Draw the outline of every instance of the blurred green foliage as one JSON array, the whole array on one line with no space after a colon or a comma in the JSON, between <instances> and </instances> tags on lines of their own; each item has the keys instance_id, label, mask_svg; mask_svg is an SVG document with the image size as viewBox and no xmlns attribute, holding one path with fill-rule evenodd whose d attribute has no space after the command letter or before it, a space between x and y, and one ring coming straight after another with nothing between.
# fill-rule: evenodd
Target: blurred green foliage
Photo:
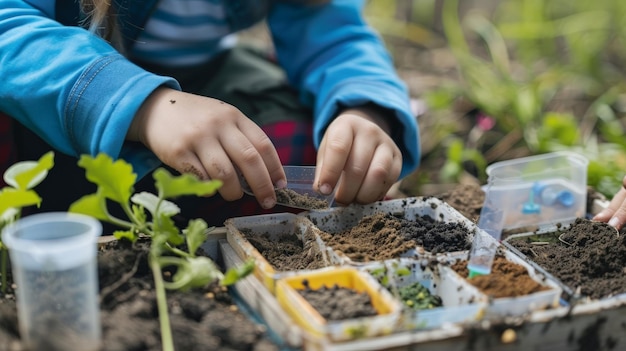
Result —
<instances>
[{"instance_id":1,"label":"blurred green foliage","mask_svg":"<svg viewBox=\"0 0 626 351\"><path fill-rule=\"evenodd\" d=\"M436 88L418 97L427 102L431 114L449 114L460 100L472 106L474 113L492 118L496 122L491 129L471 127L472 136L442 135L440 144L447 147L446 162L440 175L443 181L456 181L469 163L473 165L475 176L485 182L483 169L489 163L505 159L512 154L505 150L489 150L495 147L508 148L525 148L528 155L567 149L581 153L589 159L588 184L609 197L619 189L626 170L625 114L626 110L626 25L626 0L550 0L399 0L393 1L369 0L366 15L383 35L397 37L410 32L405 38L426 50L434 48L439 33L445 40L445 47L451 51L457 63L458 77L454 82L444 81ZM501 146L495 141L509 140Z\"/></svg>"}]
</instances>

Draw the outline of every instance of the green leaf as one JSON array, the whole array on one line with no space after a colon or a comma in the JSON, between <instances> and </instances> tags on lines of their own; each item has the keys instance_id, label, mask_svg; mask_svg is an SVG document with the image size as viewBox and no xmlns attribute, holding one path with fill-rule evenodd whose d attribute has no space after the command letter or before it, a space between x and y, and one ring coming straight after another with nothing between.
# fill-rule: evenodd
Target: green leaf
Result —
<instances>
[{"instance_id":1,"label":"green leaf","mask_svg":"<svg viewBox=\"0 0 626 351\"><path fill-rule=\"evenodd\" d=\"M200 219L196 219L190 221L186 230L185 231L186 239L187 241L188 251L193 257L200 246L206 241L207 235L208 225L204 220Z\"/></svg>"},{"instance_id":2,"label":"green leaf","mask_svg":"<svg viewBox=\"0 0 626 351\"><path fill-rule=\"evenodd\" d=\"M173 283L165 285L170 289L175 289L186 290L197 287L203 287L216 280L222 279L223 275L217 266L210 258L203 256L189 258L185 260L177 257L166 257L168 256L159 258L159 262L162 266L167 265L176 265L177 269L175 275L172 277Z\"/></svg>"},{"instance_id":3,"label":"green leaf","mask_svg":"<svg viewBox=\"0 0 626 351\"><path fill-rule=\"evenodd\" d=\"M133 243L137 241L138 236L131 230L124 231L120 230L116 230L113 234L114 237L119 240L125 239L128 240Z\"/></svg>"},{"instance_id":4,"label":"green leaf","mask_svg":"<svg viewBox=\"0 0 626 351\"><path fill-rule=\"evenodd\" d=\"M167 239L165 241L175 246L182 244L184 242L184 238L181 234L179 228L175 224L173 220L169 216L162 215L157 222L154 223L154 232L155 236L163 236Z\"/></svg>"},{"instance_id":5,"label":"green leaf","mask_svg":"<svg viewBox=\"0 0 626 351\"><path fill-rule=\"evenodd\" d=\"M457 163L459 163L462 161L464 144L463 143L460 139L456 138L450 142L447 152L447 157L449 161Z\"/></svg>"},{"instance_id":6,"label":"green leaf","mask_svg":"<svg viewBox=\"0 0 626 351\"><path fill-rule=\"evenodd\" d=\"M27 206L35 205L39 206L42 200L35 191L23 189L15 189L7 187L0 191L0 217L6 211L11 208L19 208Z\"/></svg>"},{"instance_id":7,"label":"green leaf","mask_svg":"<svg viewBox=\"0 0 626 351\"><path fill-rule=\"evenodd\" d=\"M132 166L123 160L118 160L114 162L110 156L100 153L94 158L88 155L82 155L78 163L79 166L83 167L86 171L86 178L93 183L95 183L102 192L103 196L121 204L127 204L132 193L137 174L133 173Z\"/></svg>"},{"instance_id":8,"label":"green leaf","mask_svg":"<svg viewBox=\"0 0 626 351\"><path fill-rule=\"evenodd\" d=\"M50 151L42 156L38 161L23 161L15 163L4 172L4 181L15 188L22 189L31 189L43 181L47 175L49 170L54 166L54 152Z\"/></svg>"},{"instance_id":9,"label":"green leaf","mask_svg":"<svg viewBox=\"0 0 626 351\"><path fill-rule=\"evenodd\" d=\"M153 176L155 180L155 185L158 190L161 197L164 198L170 198L185 195L208 196L214 195L217 190L221 187L222 182L218 180L204 181L200 180L196 177L190 174L183 174L179 176L172 176L167 170L160 168L154 171Z\"/></svg>"},{"instance_id":10,"label":"green leaf","mask_svg":"<svg viewBox=\"0 0 626 351\"><path fill-rule=\"evenodd\" d=\"M397 269L395 273L400 277L409 275L411 274L411 270L409 268L405 267L400 267L402 268Z\"/></svg>"},{"instance_id":11,"label":"green leaf","mask_svg":"<svg viewBox=\"0 0 626 351\"><path fill-rule=\"evenodd\" d=\"M224 286L229 286L235 283L253 272L255 267L255 261L252 259L248 259L245 263L240 266L228 269L223 278L220 284Z\"/></svg>"},{"instance_id":12,"label":"green leaf","mask_svg":"<svg viewBox=\"0 0 626 351\"><path fill-rule=\"evenodd\" d=\"M69 212L70 212L88 215L96 218L96 219L108 221L109 219L109 215L106 208L106 200L102 194L101 195L100 190L97 193L86 195L81 198L70 205Z\"/></svg>"},{"instance_id":13,"label":"green leaf","mask_svg":"<svg viewBox=\"0 0 626 351\"><path fill-rule=\"evenodd\" d=\"M134 205L133 203L132 207L132 211L133 215L138 223L143 224L145 224L147 220L147 217L143 207L142 206Z\"/></svg>"},{"instance_id":14,"label":"green leaf","mask_svg":"<svg viewBox=\"0 0 626 351\"><path fill-rule=\"evenodd\" d=\"M131 201L136 204L141 206L150 212L153 217L162 216L168 216L170 217L180 213L180 209L177 205L172 202L165 200L158 201L161 200L155 195L151 193L147 192L140 192L142 193L135 194L131 197ZM157 211L157 204L158 206L158 214Z\"/></svg>"},{"instance_id":15,"label":"green leaf","mask_svg":"<svg viewBox=\"0 0 626 351\"><path fill-rule=\"evenodd\" d=\"M440 172L440 178L442 181L449 182L456 181L456 180L459 176L461 174L462 168L460 164L449 160L444 164Z\"/></svg>"}]
</instances>

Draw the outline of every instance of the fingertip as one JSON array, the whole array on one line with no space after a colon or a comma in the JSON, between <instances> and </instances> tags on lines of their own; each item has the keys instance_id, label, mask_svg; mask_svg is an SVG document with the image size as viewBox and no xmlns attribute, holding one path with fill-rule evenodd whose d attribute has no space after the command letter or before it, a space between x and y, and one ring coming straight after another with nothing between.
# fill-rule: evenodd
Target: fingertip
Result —
<instances>
[{"instance_id":1,"label":"fingertip","mask_svg":"<svg viewBox=\"0 0 626 351\"><path fill-rule=\"evenodd\" d=\"M287 182L285 178L278 180L275 185L276 188L279 189L283 189L287 187Z\"/></svg>"},{"instance_id":2,"label":"fingertip","mask_svg":"<svg viewBox=\"0 0 626 351\"><path fill-rule=\"evenodd\" d=\"M607 222L610 218L611 216L609 212L610 211L604 210L596 214L592 219L592 221Z\"/></svg>"},{"instance_id":3,"label":"fingertip","mask_svg":"<svg viewBox=\"0 0 626 351\"><path fill-rule=\"evenodd\" d=\"M329 195L332 193L333 189L333 188L330 184L326 183L325 183L321 185L320 184L319 189L320 193L324 195Z\"/></svg>"},{"instance_id":4,"label":"fingertip","mask_svg":"<svg viewBox=\"0 0 626 351\"><path fill-rule=\"evenodd\" d=\"M621 227L622 226L621 221L620 219L616 217L612 217L608 222L609 225L619 230Z\"/></svg>"},{"instance_id":5,"label":"fingertip","mask_svg":"<svg viewBox=\"0 0 626 351\"><path fill-rule=\"evenodd\" d=\"M265 199L260 203L263 208L265 209L269 209L273 208L276 204L276 200L274 198L270 197L269 197Z\"/></svg>"}]
</instances>

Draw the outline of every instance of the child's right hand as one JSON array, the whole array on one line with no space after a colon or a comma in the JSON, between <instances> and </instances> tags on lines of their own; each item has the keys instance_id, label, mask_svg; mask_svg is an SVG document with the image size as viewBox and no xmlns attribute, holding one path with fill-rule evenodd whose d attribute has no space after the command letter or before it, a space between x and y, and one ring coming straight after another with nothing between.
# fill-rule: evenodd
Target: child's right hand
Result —
<instances>
[{"instance_id":1,"label":"child's right hand","mask_svg":"<svg viewBox=\"0 0 626 351\"><path fill-rule=\"evenodd\" d=\"M261 129L235 107L222 101L162 87L151 94L136 114L127 134L128 140L141 142L156 154L161 161L182 173L192 173L203 180L218 179L224 182L219 192L225 200L231 201L241 198L243 194L236 169L242 172L262 207L267 209L273 207L276 202L274 187L284 187L286 183L285 175L278 155L271 141Z\"/></svg>"}]
</instances>

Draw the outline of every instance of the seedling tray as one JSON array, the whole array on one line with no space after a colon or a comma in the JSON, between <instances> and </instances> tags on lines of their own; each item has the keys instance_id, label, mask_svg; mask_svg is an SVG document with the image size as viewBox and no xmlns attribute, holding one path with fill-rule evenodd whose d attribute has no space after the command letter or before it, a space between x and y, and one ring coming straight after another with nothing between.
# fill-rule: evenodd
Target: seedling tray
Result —
<instances>
[{"instance_id":1,"label":"seedling tray","mask_svg":"<svg viewBox=\"0 0 626 351\"><path fill-rule=\"evenodd\" d=\"M406 326L400 319L396 330L392 334L337 341L329 337L317 335L297 324L258 275L253 275L237 283L234 288L241 300L278 338L284 350L383 350L387 349L454 350L480 349L501 350L541 350L626 349L626 337L623 333L623 327L626 323L626 297L621 295L616 297L583 304L555 304L555 291L560 291L558 284L549 291L550 298L546 298L547 304L543 307L533 303L523 303L519 304L505 303L499 306L492 301L484 315L477 315L474 322L469 318L456 323L439 321L412 328ZM225 268L241 264L242 258L229 243L225 229L221 228L219 232L212 234L205 248L210 255L214 254ZM506 256L535 271L532 266L511 251ZM388 206L396 206L399 212L411 201L422 201L418 199L400 200L409 202L402 204L397 200ZM292 276L293 272L288 275L273 278L277 280ZM372 264L357 269L373 268ZM465 253L446 256L451 258ZM394 261L401 262L408 258ZM307 216L300 214L295 217ZM362 213L368 212L363 208Z\"/></svg>"}]
</instances>

